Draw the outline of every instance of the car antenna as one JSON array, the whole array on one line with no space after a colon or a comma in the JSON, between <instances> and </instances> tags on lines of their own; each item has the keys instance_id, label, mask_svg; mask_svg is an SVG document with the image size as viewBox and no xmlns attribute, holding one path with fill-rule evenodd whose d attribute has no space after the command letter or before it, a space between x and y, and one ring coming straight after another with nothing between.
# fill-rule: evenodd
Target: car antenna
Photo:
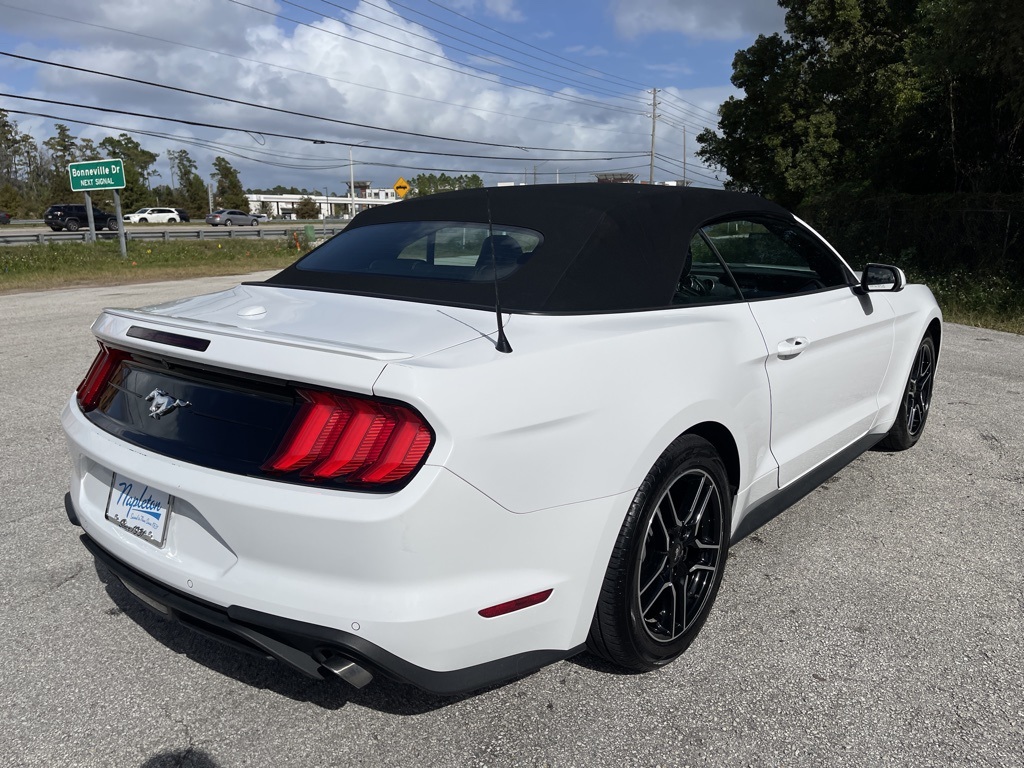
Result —
<instances>
[{"instance_id":1,"label":"car antenna","mask_svg":"<svg viewBox=\"0 0 1024 768\"><path fill-rule=\"evenodd\" d=\"M496 350L503 353L509 353L513 351L504 331L498 284L496 256L493 233L493 225L489 195L488 191L485 186L484 193L487 208L488 240L490 245L495 301L495 309L497 320L497 339L495 345Z\"/></svg>"}]
</instances>

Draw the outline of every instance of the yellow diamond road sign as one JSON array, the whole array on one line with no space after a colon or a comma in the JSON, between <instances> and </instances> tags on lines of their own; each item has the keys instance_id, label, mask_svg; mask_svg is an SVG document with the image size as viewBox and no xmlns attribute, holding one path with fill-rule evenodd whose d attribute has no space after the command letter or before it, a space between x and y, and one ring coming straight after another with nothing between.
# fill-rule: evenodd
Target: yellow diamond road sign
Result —
<instances>
[{"instance_id":1,"label":"yellow diamond road sign","mask_svg":"<svg viewBox=\"0 0 1024 768\"><path fill-rule=\"evenodd\" d=\"M396 193L400 198L404 198L409 190L409 185L404 178L399 178L396 182L393 187Z\"/></svg>"}]
</instances>

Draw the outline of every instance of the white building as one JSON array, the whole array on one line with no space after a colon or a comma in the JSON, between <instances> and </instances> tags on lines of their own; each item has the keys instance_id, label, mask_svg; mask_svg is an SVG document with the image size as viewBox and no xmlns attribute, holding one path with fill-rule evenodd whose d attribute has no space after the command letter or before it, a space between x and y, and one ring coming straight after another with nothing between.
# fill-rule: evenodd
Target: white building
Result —
<instances>
[{"instance_id":1,"label":"white building","mask_svg":"<svg viewBox=\"0 0 1024 768\"><path fill-rule=\"evenodd\" d=\"M341 218L351 215L353 206L355 213L372 206L394 203L400 200L393 188L370 189L369 182L355 182L356 193L354 198L348 195L341 196L329 195L315 191L307 195L301 194L247 194L250 212L255 213L264 212L264 202L269 209L270 218L295 218L294 212L300 201L309 196L319 207L318 218Z\"/></svg>"}]
</instances>

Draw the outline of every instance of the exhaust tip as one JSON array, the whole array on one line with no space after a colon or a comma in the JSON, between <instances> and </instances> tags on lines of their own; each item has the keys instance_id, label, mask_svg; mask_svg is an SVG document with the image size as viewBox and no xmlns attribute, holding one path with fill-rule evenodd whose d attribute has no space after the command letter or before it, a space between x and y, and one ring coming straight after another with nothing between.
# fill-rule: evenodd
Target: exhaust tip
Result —
<instances>
[{"instance_id":1,"label":"exhaust tip","mask_svg":"<svg viewBox=\"0 0 1024 768\"><path fill-rule=\"evenodd\" d=\"M349 659L339 656L330 656L323 662L323 666L342 679L357 689L361 689L373 680L373 675L367 670Z\"/></svg>"}]
</instances>

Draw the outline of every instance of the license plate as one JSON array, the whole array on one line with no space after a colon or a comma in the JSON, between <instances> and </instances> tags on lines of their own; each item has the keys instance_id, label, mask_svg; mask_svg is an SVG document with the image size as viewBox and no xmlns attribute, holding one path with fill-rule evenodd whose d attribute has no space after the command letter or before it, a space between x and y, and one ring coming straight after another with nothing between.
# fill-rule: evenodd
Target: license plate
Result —
<instances>
[{"instance_id":1,"label":"license plate","mask_svg":"<svg viewBox=\"0 0 1024 768\"><path fill-rule=\"evenodd\" d=\"M158 547L163 546L167 528L167 521L172 510L173 497L166 493L122 475L115 473L112 482L106 510L106 518L128 532Z\"/></svg>"}]
</instances>

